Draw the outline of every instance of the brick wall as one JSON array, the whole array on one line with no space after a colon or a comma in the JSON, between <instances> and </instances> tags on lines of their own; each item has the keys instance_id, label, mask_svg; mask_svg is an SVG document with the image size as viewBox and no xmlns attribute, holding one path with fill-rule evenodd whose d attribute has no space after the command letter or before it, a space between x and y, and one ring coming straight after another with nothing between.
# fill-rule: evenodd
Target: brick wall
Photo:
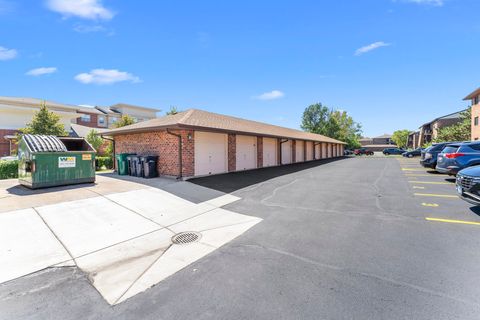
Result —
<instances>
[{"instance_id":1,"label":"brick wall","mask_svg":"<svg viewBox=\"0 0 480 320\"><path fill-rule=\"evenodd\" d=\"M4 129L0 129L0 157L5 156L9 156L10 154L10 144L9 140L5 139L4 136L9 135L15 135L17 132L17 130ZM16 145L13 141L12 144L12 149L16 149Z\"/></svg>"},{"instance_id":2,"label":"brick wall","mask_svg":"<svg viewBox=\"0 0 480 320\"><path fill-rule=\"evenodd\" d=\"M178 143L178 137L169 134L165 131L155 131L152 132L128 134L115 136L115 148L116 154L123 153L136 153L140 155L155 155L159 156L157 168L160 175L177 176L179 172ZM182 160L183 164L182 176L187 177L194 175L194 132L189 130L171 130L170 132L181 135L182 141ZM188 134L191 134L191 140L188 139Z\"/></svg>"},{"instance_id":3,"label":"brick wall","mask_svg":"<svg viewBox=\"0 0 480 320\"><path fill-rule=\"evenodd\" d=\"M236 171L236 135L234 134L228 134L228 172L231 172Z\"/></svg>"},{"instance_id":4,"label":"brick wall","mask_svg":"<svg viewBox=\"0 0 480 320\"><path fill-rule=\"evenodd\" d=\"M292 163L295 163L296 161L296 140L292 140Z\"/></svg>"},{"instance_id":5,"label":"brick wall","mask_svg":"<svg viewBox=\"0 0 480 320\"><path fill-rule=\"evenodd\" d=\"M84 123L80 117L76 119L76 122L77 124L89 127L96 128L98 127L98 115L94 113L90 113L82 112L80 113L90 115L90 121L87 122L86 120Z\"/></svg>"},{"instance_id":6,"label":"brick wall","mask_svg":"<svg viewBox=\"0 0 480 320\"><path fill-rule=\"evenodd\" d=\"M473 105L471 109L471 139L472 141L479 140L480 138L480 121L479 119L479 124L475 125L475 119L477 116L480 120L480 104L475 104L477 105Z\"/></svg>"},{"instance_id":7,"label":"brick wall","mask_svg":"<svg viewBox=\"0 0 480 320\"><path fill-rule=\"evenodd\" d=\"M257 168L262 168L263 166L263 137L257 137Z\"/></svg>"}]
</instances>

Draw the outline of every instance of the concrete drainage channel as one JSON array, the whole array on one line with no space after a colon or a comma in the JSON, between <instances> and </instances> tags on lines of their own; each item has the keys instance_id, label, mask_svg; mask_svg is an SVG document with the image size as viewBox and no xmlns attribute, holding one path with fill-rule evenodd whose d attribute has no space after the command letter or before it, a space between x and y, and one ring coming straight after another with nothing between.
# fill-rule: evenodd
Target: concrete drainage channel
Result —
<instances>
[{"instance_id":1,"label":"concrete drainage channel","mask_svg":"<svg viewBox=\"0 0 480 320\"><path fill-rule=\"evenodd\" d=\"M196 242L201 239L201 233L190 231L186 232L182 232L175 235L171 238L172 242L172 243L180 245L186 245L191 243Z\"/></svg>"}]
</instances>

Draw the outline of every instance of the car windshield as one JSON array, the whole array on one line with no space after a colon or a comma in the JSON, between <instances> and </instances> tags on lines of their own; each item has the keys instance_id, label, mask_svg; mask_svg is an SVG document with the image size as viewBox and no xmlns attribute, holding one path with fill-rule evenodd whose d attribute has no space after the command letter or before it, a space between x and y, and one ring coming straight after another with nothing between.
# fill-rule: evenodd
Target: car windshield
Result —
<instances>
[{"instance_id":1,"label":"car windshield","mask_svg":"<svg viewBox=\"0 0 480 320\"><path fill-rule=\"evenodd\" d=\"M435 145L431 147L430 151L441 151L445 146L445 144L438 144L440 145Z\"/></svg>"}]
</instances>

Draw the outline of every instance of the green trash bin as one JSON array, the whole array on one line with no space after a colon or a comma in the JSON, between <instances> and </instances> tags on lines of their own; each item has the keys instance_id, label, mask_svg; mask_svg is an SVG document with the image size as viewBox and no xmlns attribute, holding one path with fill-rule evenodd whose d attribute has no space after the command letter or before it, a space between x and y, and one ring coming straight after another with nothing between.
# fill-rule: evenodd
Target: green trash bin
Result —
<instances>
[{"instance_id":1,"label":"green trash bin","mask_svg":"<svg viewBox=\"0 0 480 320\"><path fill-rule=\"evenodd\" d=\"M85 139L72 137L58 137L47 135L34 135L26 134L19 140L18 149L19 164L18 169L19 183L32 189L83 183L91 183L95 182L95 150Z\"/></svg>"},{"instance_id":2,"label":"green trash bin","mask_svg":"<svg viewBox=\"0 0 480 320\"><path fill-rule=\"evenodd\" d=\"M117 165L117 171L119 175L128 175L129 171L127 159L128 156L133 155L130 153L122 153L116 155Z\"/></svg>"}]
</instances>

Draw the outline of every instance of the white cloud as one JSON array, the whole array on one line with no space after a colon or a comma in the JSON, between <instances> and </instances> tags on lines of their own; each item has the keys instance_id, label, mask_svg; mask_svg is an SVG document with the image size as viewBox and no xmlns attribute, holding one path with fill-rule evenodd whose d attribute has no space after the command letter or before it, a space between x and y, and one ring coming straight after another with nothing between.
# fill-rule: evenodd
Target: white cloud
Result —
<instances>
[{"instance_id":1,"label":"white cloud","mask_svg":"<svg viewBox=\"0 0 480 320\"><path fill-rule=\"evenodd\" d=\"M74 30L75 31L81 33L100 32L104 32L107 30L104 26L98 25L89 26L87 25L77 25L73 28Z\"/></svg>"},{"instance_id":2,"label":"white cloud","mask_svg":"<svg viewBox=\"0 0 480 320\"><path fill-rule=\"evenodd\" d=\"M355 55L358 56L376 49L383 47L390 46L390 44L382 41L379 41L365 46L360 48L355 51Z\"/></svg>"},{"instance_id":3,"label":"white cloud","mask_svg":"<svg viewBox=\"0 0 480 320\"><path fill-rule=\"evenodd\" d=\"M272 90L274 91L266 92L264 93L255 97L256 99L263 100L273 100L278 99L284 97L285 94L281 91L277 90Z\"/></svg>"},{"instance_id":4,"label":"white cloud","mask_svg":"<svg viewBox=\"0 0 480 320\"><path fill-rule=\"evenodd\" d=\"M445 2L444 0L403 0L403 2L406 2L419 4L437 6L443 6Z\"/></svg>"},{"instance_id":5,"label":"white cloud","mask_svg":"<svg viewBox=\"0 0 480 320\"><path fill-rule=\"evenodd\" d=\"M28 71L27 73L26 71L26 75L35 76L39 76L54 73L58 70L57 69L56 67L39 67L41 68L36 68Z\"/></svg>"},{"instance_id":6,"label":"white cloud","mask_svg":"<svg viewBox=\"0 0 480 320\"><path fill-rule=\"evenodd\" d=\"M14 59L17 55L17 51L14 49L10 49L0 46L0 60L7 60Z\"/></svg>"},{"instance_id":7,"label":"white cloud","mask_svg":"<svg viewBox=\"0 0 480 320\"><path fill-rule=\"evenodd\" d=\"M85 84L95 84L102 85L113 84L117 82L121 82L126 81L130 82L135 83L141 82L140 78L131 74L127 72L120 71L115 69L94 69L87 73L82 73L75 76L75 80Z\"/></svg>"},{"instance_id":8,"label":"white cloud","mask_svg":"<svg viewBox=\"0 0 480 320\"><path fill-rule=\"evenodd\" d=\"M105 20L109 20L113 18L114 14L112 11L104 7L101 0L47 0L47 7L51 10L57 12L61 14L66 18L73 16L85 19L95 20L100 19Z\"/></svg>"},{"instance_id":9,"label":"white cloud","mask_svg":"<svg viewBox=\"0 0 480 320\"><path fill-rule=\"evenodd\" d=\"M98 32L106 34L107 36L111 36L115 35L115 31L113 29L107 28L101 25L88 25L78 24L74 26L73 30L79 33L94 33Z\"/></svg>"}]
</instances>

